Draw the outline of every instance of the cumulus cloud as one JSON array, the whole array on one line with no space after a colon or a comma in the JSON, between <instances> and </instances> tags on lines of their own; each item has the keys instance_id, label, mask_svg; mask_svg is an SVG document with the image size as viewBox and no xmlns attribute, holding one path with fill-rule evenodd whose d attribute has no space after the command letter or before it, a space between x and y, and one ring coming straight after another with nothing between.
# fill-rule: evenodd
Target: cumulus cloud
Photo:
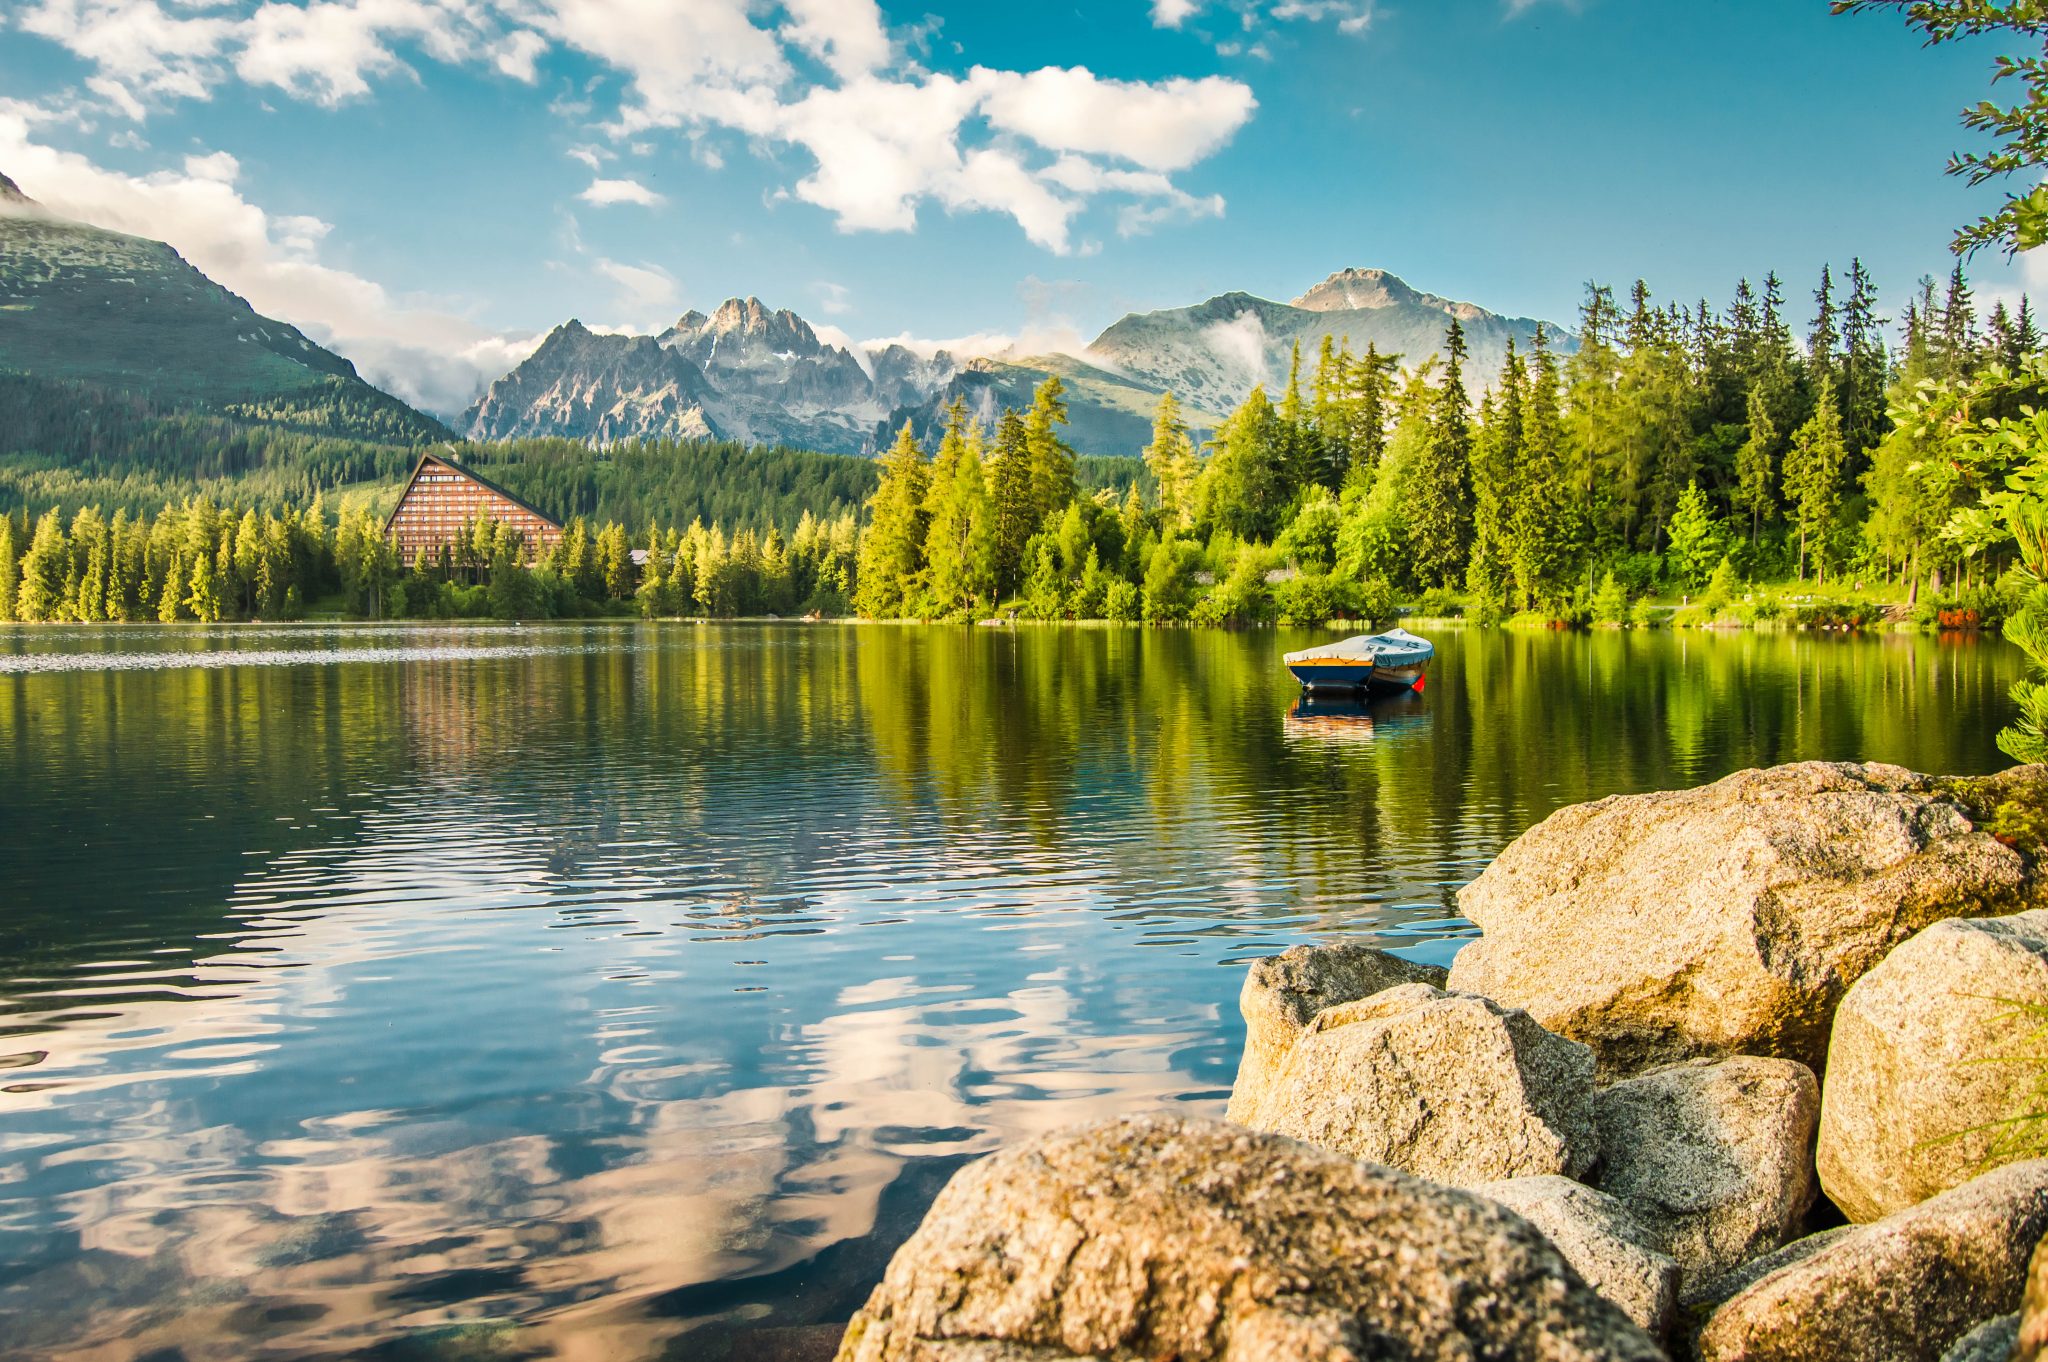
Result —
<instances>
[{"instance_id":1,"label":"cumulus cloud","mask_svg":"<svg viewBox=\"0 0 2048 1362\"><path fill-rule=\"evenodd\" d=\"M786 0L789 19L780 32L785 40L825 63L840 79L853 79L872 72L888 63L892 48L878 7L873 0Z\"/></svg>"},{"instance_id":2,"label":"cumulus cloud","mask_svg":"<svg viewBox=\"0 0 2048 1362\"><path fill-rule=\"evenodd\" d=\"M1185 168L1220 148L1249 118L1257 104L1248 85L1222 77L1176 78L1153 84L1099 78L1085 67L1049 68L1023 73L976 69L973 76L986 91L982 109L993 126L1025 136L1049 150L1106 155L1155 170L1171 171Z\"/></svg>"},{"instance_id":3,"label":"cumulus cloud","mask_svg":"<svg viewBox=\"0 0 2048 1362\"><path fill-rule=\"evenodd\" d=\"M734 132L767 154L793 146L812 163L785 193L829 213L845 231L911 231L922 208L1000 213L1013 219L1030 240L1057 254L1092 247L1075 241L1074 222L1097 196L1121 199L1118 229L1128 235L1158 223L1220 212L1220 200L1189 195L1168 179L1214 153L1252 116L1257 104L1248 86L1224 77L1121 81L1078 66L1016 71L977 66L960 75L930 72L902 57L874 0L620 0L32 0L20 26L64 45L94 69L89 85L106 108L138 121L168 102L204 98L229 78L328 106L366 97L379 77L419 78L418 60L487 68L519 81L537 81L540 62L555 48L580 53L623 78L623 95L601 130L637 152L653 129L680 129L698 160L716 169L723 159L708 135ZM578 196L590 204L653 203L659 199L636 180L600 177ZM1160 173L1151 179L1075 176L1076 158ZM1370 0L1285 0L1280 9L1305 15L1354 9ZM569 152L596 173L617 151L583 143ZM1157 0L1162 15L1193 13L1192 0ZM582 119L591 112L580 99L562 116Z\"/></svg>"},{"instance_id":4,"label":"cumulus cloud","mask_svg":"<svg viewBox=\"0 0 2048 1362\"><path fill-rule=\"evenodd\" d=\"M367 379L426 409L446 414L460 411L485 383L505 371L504 357L531 346L531 338L502 336L432 303L396 297L375 282L324 262L320 253L330 225L313 217L270 214L241 195L234 157L220 152L187 156L181 167L138 177L104 169L79 154L51 147L36 138L37 112L18 102L0 101L0 162L27 194L58 215L168 243L200 270L245 297L259 312L299 325L310 336L354 361Z\"/></svg>"},{"instance_id":5,"label":"cumulus cloud","mask_svg":"<svg viewBox=\"0 0 2048 1362\"><path fill-rule=\"evenodd\" d=\"M597 178L577 196L582 201L597 206L624 204L655 206L665 202L663 196L635 180L624 178Z\"/></svg>"},{"instance_id":6,"label":"cumulus cloud","mask_svg":"<svg viewBox=\"0 0 2048 1362\"><path fill-rule=\"evenodd\" d=\"M1154 24L1159 27L1178 28L1199 8L1198 0L1152 0L1151 12Z\"/></svg>"}]
</instances>

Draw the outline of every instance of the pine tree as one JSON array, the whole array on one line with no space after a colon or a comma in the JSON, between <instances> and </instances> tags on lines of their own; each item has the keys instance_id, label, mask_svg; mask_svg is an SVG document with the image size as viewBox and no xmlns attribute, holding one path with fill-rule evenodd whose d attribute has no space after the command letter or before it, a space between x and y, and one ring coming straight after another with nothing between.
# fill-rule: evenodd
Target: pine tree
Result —
<instances>
[{"instance_id":1,"label":"pine tree","mask_svg":"<svg viewBox=\"0 0 2048 1362\"><path fill-rule=\"evenodd\" d=\"M1669 524L1669 559L1679 578L1689 587L1696 588L1706 581L1723 557L1724 545L1719 526L1713 520L1706 495L1694 480L1680 496Z\"/></svg>"},{"instance_id":2,"label":"pine tree","mask_svg":"<svg viewBox=\"0 0 2048 1362\"><path fill-rule=\"evenodd\" d=\"M14 617L26 621L43 621L57 618L62 608L64 584L68 570L69 550L59 513L54 508L38 519L28 550L21 557Z\"/></svg>"},{"instance_id":3,"label":"pine tree","mask_svg":"<svg viewBox=\"0 0 2048 1362\"><path fill-rule=\"evenodd\" d=\"M1487 604L1505 604L1515 555L1514 512L1523 499L1526 455L1524 397L1526 370L1511 336L1498 390L1481 400L1481 417L1472 441L1473 535L1465 587Z\"/></svg>"},{"instance_id":4,"label":"pine tree","mask_svg":"<svg viewBox=\"0 0 2048 1362\"><path fill-rule=\"evenodd\" d=\"M1293 345L1287 386L1277 412L1282 459L1290 498L1296 489L1316 483L1322 471L1320 443L1316 432L1306 414L1300 384L1301 344L1296 340Z\"/></svg>"},{"instance_id":5,"label":"pine tree","mask_svg":"<svg viewBox=\"0 0 2048 1362\"><path fill-rule=\"evenodd\" d=\"M1859 259L1852 259L1849 295L1843 309L1842 403L1844 414L1844 442L1853 468L1865 465L1869 452L1882 436L1887 421L1885 392L1889 362L1882 333L1887 320L1876 313L1876 287Z\"/></svg>"},{"instance_id":6,"label":"pine tree","mask_svg":"<svg viewBox=\"0 0 2048 1362\"><path fill-rule=\"evenodd\" d=\"M1351 363L1347 345L1341 352L1337 349L1334 337L1327 333L1321 339L1315 371L1312 379L1310 419L1319 462L1310 479L1332 489L1340 488L1354 459L1350 444L1350 425L1346 409L1347 368Z\"/></svg>"},{"instance_id":7,"label":"pine tree","mask_svg":"<svg viewBox=\"0 0 2048 1362\"><path fill-rule=\"evenodd\" d=\"M879 486L869 501L870 521L861 539L855 608L867 618L897 618L916 602L921 586L928 521L925 508L929 469L910 422L906 421L882 465Z\"/></svg>"},{"instance_id":8,"label":"pine tree","mask_svg":"<svg viewBox=\"0 0 2048 1362\"><path fill-rule=\"evenodd\" d=\"M1026 426L1021 414L1006 408L998 423L995 457L989 473L995 532L996 598L1002 600L1015 592L1021 581L1024 548L1040 522L1033 505L1030 456Z\"/></svg>"},{"instance_id":9,"label":"pine tree","mask_svg":"<svg viewBox=\"0 0 2048 1362\"><path fill-rule=\"evenodd\" d=\"M11 513L0 513L0 620L19 619L17 601L20 583L19 554L15 521Z\"/></svg>"},{"instance_id":10,"label":"pine tree","mask_svg":"<svg viewBox=\"0 0 2048 1362\"><path fill-rule=\"evenodd\" d=\"M1808 363L1815 376L1825 376L1832 382L1836 380L1840 334L1837 324L1831 268L1824 265L1819 286L1814 295L1817 311L1809 332L1808 345Z\"/></svg>"},{"instance_id":11,"label":"pine tree","mask_svg":"<svg viewBox=\"0 0 2048 1362\"><path fill-rule=\"evenodd\" d=\"M1463 368L1468 352L1461 322L1453 317L1445 342L1446 367L1431 408L1430 434L1414 477L1415 502L1410 515L1411 532L1417 556L1416 572L1425 585L1448 586L1464 580L1471 539L1472 497L1470 480L1471 446L1470 402L1463 380Z\"/></svg>"},{"instance_id":12,"label":"pine tree","mask_svg":"<svg viewBox=\"0 0 2048 1362\"><path fill-rule=\"evenodd\" d=\"M1944 377L1960 377L1973 370L1977 340L1973 296L1960 261L1953 268L1941 312L1941 324L1938 342L1938 362Z\"/></svg>"},{"instance_id":13,"label":"pine tree","mask_svg":"<svg viewBox=\"0 0 2048 1362\"><path fill-rule=\"evenodd\" d=\"M1523 414L1524 475L1510 522L1511 562L1525 605L1535 608L1562 606L1571 592L1585 538L1586 505L1573 491L1564 439L1559 368L1544 328L1539 324L1535 330L1529 367L1529 386Z\"/></svg>"},{"instance_id":14,"label":"pine tree","mask_svg":"<svg viewBox=\"0 0 2048 1362\"><path fill-rule=\"evenodd\" d=\"M1031 500L1036 524L1071 502L1076 494L1075 456L1059 435L1059 428L1069 421L1062 380L1057 374L1048 376L1034 391L1033 405L1026 418L1025 429L1031 475Z\"/></svg>"},{"instance_id":15,"label":"pine tree","mask_svg":"<svg viewBox=\"0 0 2048 1362\"><path fill-rule=\"evenodd\" d=\"M1762 520L1776 508L1772 488L1774 452L1778 437L1772 424L1763 389L1759 386L1750 388L1747 399L1747 428L1745 442L1738 448L1736 466L1737 483L1734 493L1734 504L1749 514L1752 529L1751 544L1755 545Z\"/></svg>"},{"instance_id":16,"label":"pine tree","mask_svg":"<svg viewBox=\"0 0 2048 1362\"><path fill-rule=\"evenodd\" d=\"M1197 470L1197 461L1177 397L1169 390L1161 395L1155 414L1152 440L1144 453L1144 460L1159 487L1162 517L1168 528L1182 528L1192 522L1192 486Z\"/></svg>"},{"instance_id":17,"label":"pine tree","mask_svg":"<svg viewBox=\"0 0 2048 1362\"><path fill-rule=\"evenodd\" d=\"M636 593L641 615L646 618L657 618L672 612L665 608L669 602L669 592L664 572L664 562L661 536L658 530L650 529L646 561Z\"/></svg>"},{"instance_id":18,"label":"pine tree","mask_svg":"<svg viewBox=\"0 0 2048 1362\"><path fill-rule=\"evenodd\" d=\"M1277 531L1289 497L1284 452L1277 416L1262 386L1256 386L1212 440L1212 456L1199 490L1199 520L1246 540L1269 540Z\"/></svg>"},{"instance_id":19,"label":"pine tree","mask_svg":"<svg viewBox=\"0 0 2048 1362\"><path fill-rule=\"evenodd\" d=\"M1840 411L1831 385L1824 378L1817 391L1814 416L1797 430L1784 460L1784 487L1800 533L1799 576L1803 582L1810 548L1824 580L1828 557L1828 541L1843 492L1841 482L1846 453L1841 436Z\"/></svg>"},{"instance_id":20,"label":"pine tree","mask_svg":"<svg viewBox=\"0 0 2048 1362\"><path fill-rule=\"evenodd\" d=\"M604 598L621 601L632 599L635 587L634 573L629 540L623 526L616 522L609 522L597 537L595 547L598 575Z\"/></svg>"}]
</instances>

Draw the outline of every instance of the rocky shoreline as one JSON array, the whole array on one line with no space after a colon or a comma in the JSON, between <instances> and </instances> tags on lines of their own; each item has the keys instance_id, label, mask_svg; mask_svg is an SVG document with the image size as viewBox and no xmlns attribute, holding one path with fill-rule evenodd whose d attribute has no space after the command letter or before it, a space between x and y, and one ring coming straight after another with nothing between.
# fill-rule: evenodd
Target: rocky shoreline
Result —
<instances>
[{"instance_id":1,"label":"rocky shoreline","mask_svg":"<svg viewBox=\"0 0 2048 1362\"><path fill-rule=\"evenodd\" d=\"M2048 1008L2048 767L1971 780L1929 778L1892 766L1810 763L1741 773L1696 790L1611 798L1559 811L1517 840L1459 898L1483 933L1446 972L1353 944L1297 948L1251 967L1241 997L1248 1039L1226 1122L1139 1115L1058 1132L1001 1152L956 1174L843 1336L841 1362L1364 1362L1368 1359L1990 1362L2048 1354L2048 1161L2009 1124L2038 1069L2001 1062L2041 1055L2032 1007Z\"/></svg>"}]
</instances>

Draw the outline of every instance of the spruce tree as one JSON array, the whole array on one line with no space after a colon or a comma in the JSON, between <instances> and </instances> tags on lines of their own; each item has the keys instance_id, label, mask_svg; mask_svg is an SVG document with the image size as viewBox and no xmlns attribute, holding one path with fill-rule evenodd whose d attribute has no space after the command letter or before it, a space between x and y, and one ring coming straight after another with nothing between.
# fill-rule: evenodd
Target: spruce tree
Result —
<instances>
[{"instance_id":1,"label":"spruce tree","mask_svg":"<svg viewBox=\"0 0 2048 1362\"><path fill-rule=\"evenodd\" d=\"M1076 493L1075 455L1060 437L1059 429L1069 421L1062 380L1054 373L1041 382L1034 392L1033 405L1027 416L1025 430L1031 476L1031 496L1035 522L1040 522L1072 501Z\"/></svg>"},{"instance_id":2,"label":"spruce tree","mask_svg":"<svg viewBox=\"0 0 2048 1362\"><path fill-rule=\"evenodd\" d=\"M1763 389L1755 385L1748 392L1746 438L1737 453L1734 503L1749 514L1752 532L1751 543L1755 545L1762 520L1775 509L1775 501L1771 490L1777 435L1772 423Z\"/></svg>"},{"instance_id":3,"label":"spruce tree","mask_svg":"<svg viewBox=\"0 0 2048 1362\"><path fill-rule=\"evenodd\" d=\"M1842 403L1844 414L1844 442L1850 456L1852 469L1866 464L1869 452L1881 438L1887 422L1885 391L1889 364L1882 332L1887 320L1876 313L1877 295L1875 285L1859 259L1852 259L1848 296L1843 309Z\"/></svg>"},{"instance_id":4,"label":"spruce tree","mask_svg":"<svg viewBox=\"0 0 2048 1362\"><path fill-rule=\"evenodd\" d=\"M1200 520L1246 540L1268 540L1278 531L1289 494L1283 441L1277 416L1262 386L1256 386L1212 440L1213 453L1201 489Z\"/></svg>"},{"instance_id":5,"label":"spruce tree","mask_svg":"<svg viewBox=\"0 0 2048 1362\"><path fill-rule=\"evenodd\" d=\"M1024 418L1014 410L1004 409L998 424L995 455L989 474L995 534L996 598L1002 600L1015 592L1021 581L1024 548L1040 522L1033 505L1030 454Z\"/></svg>"},{"instance_id":6,"label":"spruce tree","mask_svg":"<svg viewBox=\"0 0 2048 1362\"><path fill-rule=\"evenodd\" d=\"M1803 582L1810 550L1824 580L1828 558L1828 540L1842 496L1841 478L1847 454L1842 442L1840 414L1832 387L1824 377L1817 391L1814 414L1795 434L1784 460L1783 475L1786 495L1799 531L1799 577Z\"/></svg>"},{"instance_id":7,"label":"spruce tree","mask_svg":"<svg viewBox=\"0 0 2048 1362\"><path fill-rule=\"evenodd\" d=\"M1808 364L1816 377L1824 375L1832 382L1837 378L1837 353L1840 337L1833 294L1831 267L1824 265L1819 286L1814 295L1817 309L1808 337Z\"/></svg>"},{"instance_id":8,"label":"spruce tree","mask_svg":"<svg viewBox=\"0 0 2048 1362\"><path fill-rule=\"evenodd\" d=\"M1473 536L1465 586L1485 603L1497 606L1507 603L1514 555L1514 511L1525 495L1522 479L1526 471L1524 393L1526 370L1511 336L1498 390L1482 399L1480 419L1472 441L1471 472L1473 503Z\"/></svg>"},{"instance_id":9,"label":"spruce tree","mask_svg":"<svg viewBox=\"0 0 2048 1362\"><path fill-rule=\"evenodd\" d=\"M1463 368L1468 352L1461 322L1454 317L1445 338L1445 370L1431 406L1430 432L1414 475L1414 502L1410 516L1411 533L1417 557L1416 573L1425 586L1448 586L1463 582L1471 539L1471 427L1469 398L1463 382Z\"/></svg>"},{"instance_id":10,"label":"spruce tree","mask_svg":"<svg viewBox=\"0 0 2048 1362\"><path fill-rule=\"evenodd\" d=\"M1960 261L1953 268L1942 307L1938 359L1943 377L1963 377L1973 370L1977 340L1973 294Z\"/></svg>"},{"instance_id":11,"label":"spruce tree","mask_svg":"<svg viewBox=\"0 0 2048 1362\"><path fill-rule=\"evenodd\" d=\"M1158 485L1163 523L1170 529L1180 529L1192 522L1192 486L1197 469L1195 452L1177 399L1171 390L1162 393L1155 411L1152 440L1144 452L1145 463Z\"/></svg>"},{"instance_id":12,"label":"spruce tree","mask_svg":"<svg viewBox=\"0 0 2048 1362\"><path fill-rule=\"evenodd\" d=\"M1680 496L1669 524L1669 561L1678 578L1689 588L1697 588L1706 582L1723 558L1724 546L1719 526L1713 520L1706 495L1694 480Z\"/></svg>"},{"instance_id":13,"label":"spruce tree","mask_svg":"<svg viewBox=\"0 0 2048 1362\"><path fill-rule=\"evenodd\" d=\"M0 620L13 620L18 618L17 598L20 584L19 555L16 526L11 513L0 513Z\"/></svg>"},{"instance_id":14,"label":"spruce tree","mask_svg":"<svg viewBox=\"0 0 2048 1362\"><path fill-rule=\"evenodd\" d=\"M870 520L861 538L855 608L867 618L897 618L914 604L920 590L928 525L925 503L928 486L928 466L910 421L906 421L881 467L880 483L869 501Z\"/></svg>"}]
</instances>

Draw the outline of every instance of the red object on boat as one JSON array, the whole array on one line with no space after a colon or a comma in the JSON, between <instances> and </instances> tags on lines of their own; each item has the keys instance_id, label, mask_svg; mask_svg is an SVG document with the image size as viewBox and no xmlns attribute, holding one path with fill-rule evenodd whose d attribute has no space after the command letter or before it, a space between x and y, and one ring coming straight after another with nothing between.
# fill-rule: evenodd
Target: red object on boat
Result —
<instances>
[{"instance_id":1,"label":"red object on boat","mask_svg":"<svg viewBox=\"0 0 2048 1362\"><path fill-rule=\"evenodd\" d=\"M1426 675L1422 676L1418 676L1411 689L1416 692L1423 692L1425 685Z\"/></svg>"}]
</instances>

